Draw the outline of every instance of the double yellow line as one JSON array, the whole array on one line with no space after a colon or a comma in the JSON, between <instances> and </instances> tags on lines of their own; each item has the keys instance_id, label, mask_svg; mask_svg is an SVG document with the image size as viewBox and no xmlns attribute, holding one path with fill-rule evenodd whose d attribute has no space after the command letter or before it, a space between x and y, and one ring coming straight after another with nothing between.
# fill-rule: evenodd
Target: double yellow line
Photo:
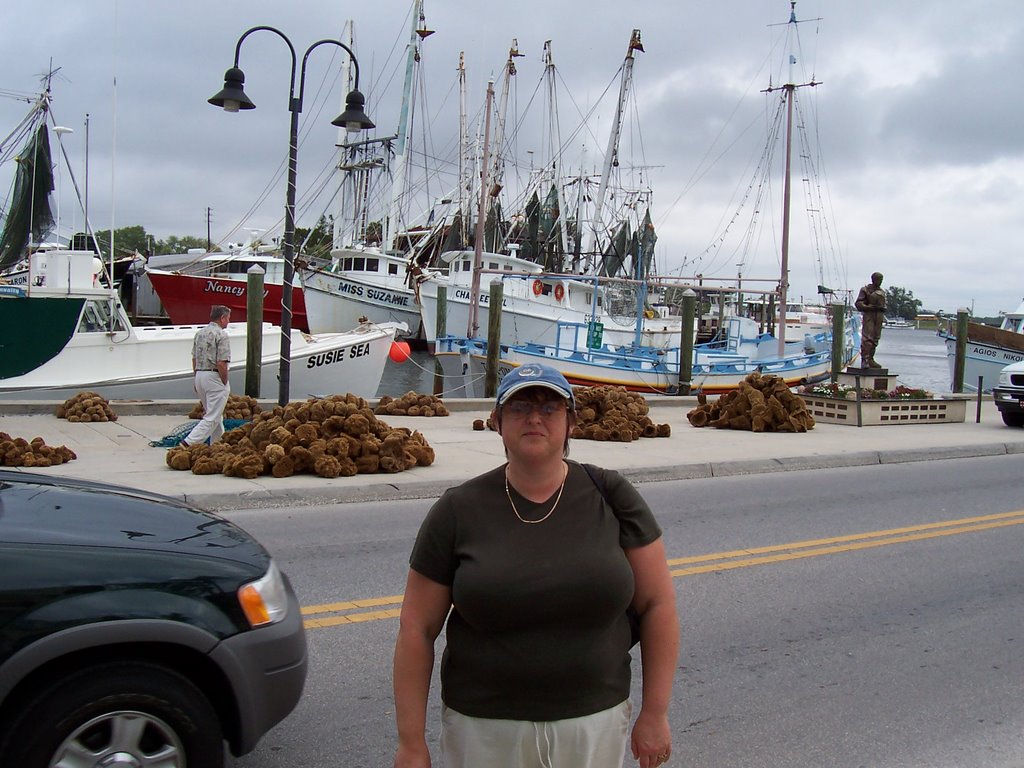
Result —
<instances>
[{"instance_id":1,"label":"double yellow line","mask_svg":"<svg viewBox=\"0 0 1024 768\"><path fill-rule=\"evenodd\" d=\"M1009 512L836 537L689 557L668 560L671 575L675 577L706 573L861 550L1024 524L1024 510Z\"/></svg>"},{"instance_id":2,"label":"double yellow line","mask_svg":"<svg viewBox=\"0 0 1024 768\"><path fill-rule=\"evenodd\" d=\"M670 574L675 577L735 569L861 550L1024 524L1024 510L1010 512L820 539L680 558L669 559ZM390 596L329 603L302 607L306 629L320 628L395 618L399 616L403 595Z\"/></svg>"}]
</instances>

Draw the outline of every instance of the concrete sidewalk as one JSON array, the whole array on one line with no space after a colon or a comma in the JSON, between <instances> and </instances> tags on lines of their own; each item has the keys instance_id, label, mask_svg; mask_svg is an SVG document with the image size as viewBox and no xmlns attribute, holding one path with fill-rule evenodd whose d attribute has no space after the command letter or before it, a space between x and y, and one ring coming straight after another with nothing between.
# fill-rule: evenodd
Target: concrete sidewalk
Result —
<instances>
[{"instance_id":1,"label":"concrete sidewalk","mask_svg":"<svg viewBox=\"0 0 1024 768\"><path fill-rule=\"evenodd\" d=\"M149 446L184 423L195 401L111 401L119 420L105 423L71 423L53 416L56 403L0 402L0 431L29 440L39 435L50 446L67 445L79 458L57 467L21 471L106 481L160 493L213 509L435 497L446 489L505 461L500 436L488 430L473 431L473 420L487 418L491 402L480 400L446 400L450 417L382 417L389 425L421 431L437 455L434 464L395 474L377 474L331 479L305 474L280 479L265 475L252 480L171 470L165 463L166 449ZM993 455L1024 454L1024 429L1006 428L991 401L982 402L982 422L975 423L976 403L968 402L966 423L901 424L860 428L820 423L804 434L767 434L691 427L685 414L697 405L695 398L650 398L652 421L672 425L672 437L619 443L578 440L571 443L571 458L614 468L636 482L707 477Z\"/></svg>"}]
</instances>

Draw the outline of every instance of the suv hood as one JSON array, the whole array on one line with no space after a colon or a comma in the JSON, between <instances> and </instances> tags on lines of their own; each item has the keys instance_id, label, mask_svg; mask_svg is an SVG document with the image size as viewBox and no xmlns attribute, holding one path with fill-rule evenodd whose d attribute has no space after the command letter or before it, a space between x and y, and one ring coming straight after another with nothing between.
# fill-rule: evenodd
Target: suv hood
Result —
<instances>
[{"instance_id":1,"label":"suv hood","mask_svg":"<svg viewBox=\"0 0 1024 768\"><path fill-rule=\"evenodd\" d=\"M229 559L265 567L270 557L260 544L241 528L215 514L189 506L172 498L108 484L0 470L0 542L20 544L56 544L183 552Z\"/></svg>"}]
</instances>

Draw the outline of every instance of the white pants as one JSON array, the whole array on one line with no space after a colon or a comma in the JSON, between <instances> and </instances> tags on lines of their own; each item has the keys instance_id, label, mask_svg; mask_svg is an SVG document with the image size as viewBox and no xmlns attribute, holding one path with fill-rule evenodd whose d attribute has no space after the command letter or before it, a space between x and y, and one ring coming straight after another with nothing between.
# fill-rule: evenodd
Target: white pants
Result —
<instances>
[{"instance_id":1,"label":"white pants","mask_svg":"<svg viewBox=\"0 0 1024 768\"><path fill-rule=\"evenodd\" d=\"M626 748L631 711L631 701L626 700L615 707L583 717L545 722L522 721L469 717L444 705L442 715L441 746L441 768L583 768L622 768Z\"/></svg>"},{"instance_id":2,"label":"white pants","mask_svg":"<svg viewBox=\"0 0 1024 768\"><path fill-rule=\"evenodd\" d=\"M224 433L223 422L223 414L230 392L230 385L222 382L218 371L204 371L195 372L195 388L204 407L204 416L184 440L190 445L201 444L209 438L211 443L219 440Z\"/></svg>"}]
</instances>

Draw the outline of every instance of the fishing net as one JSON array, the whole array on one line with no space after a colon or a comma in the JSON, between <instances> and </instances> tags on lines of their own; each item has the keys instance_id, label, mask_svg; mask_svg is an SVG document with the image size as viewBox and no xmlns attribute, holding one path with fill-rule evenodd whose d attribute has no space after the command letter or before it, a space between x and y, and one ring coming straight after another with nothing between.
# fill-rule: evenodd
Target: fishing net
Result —
<instances>
[{"instance_id":1,"label":"fishing net","mask_svg":"<svg viewBox=\"0 0 1024 768\"><path fill-rule=\"evenodd\" d=\"M172 429L172 431L159 440L150 441L150 446L155 447L169 448L178 446L199 422L199 420L190 420ZM226 432L237 428L248 422L248 420L242 419L223 419L223 425Z\"/></svg>"}]
</instances>

